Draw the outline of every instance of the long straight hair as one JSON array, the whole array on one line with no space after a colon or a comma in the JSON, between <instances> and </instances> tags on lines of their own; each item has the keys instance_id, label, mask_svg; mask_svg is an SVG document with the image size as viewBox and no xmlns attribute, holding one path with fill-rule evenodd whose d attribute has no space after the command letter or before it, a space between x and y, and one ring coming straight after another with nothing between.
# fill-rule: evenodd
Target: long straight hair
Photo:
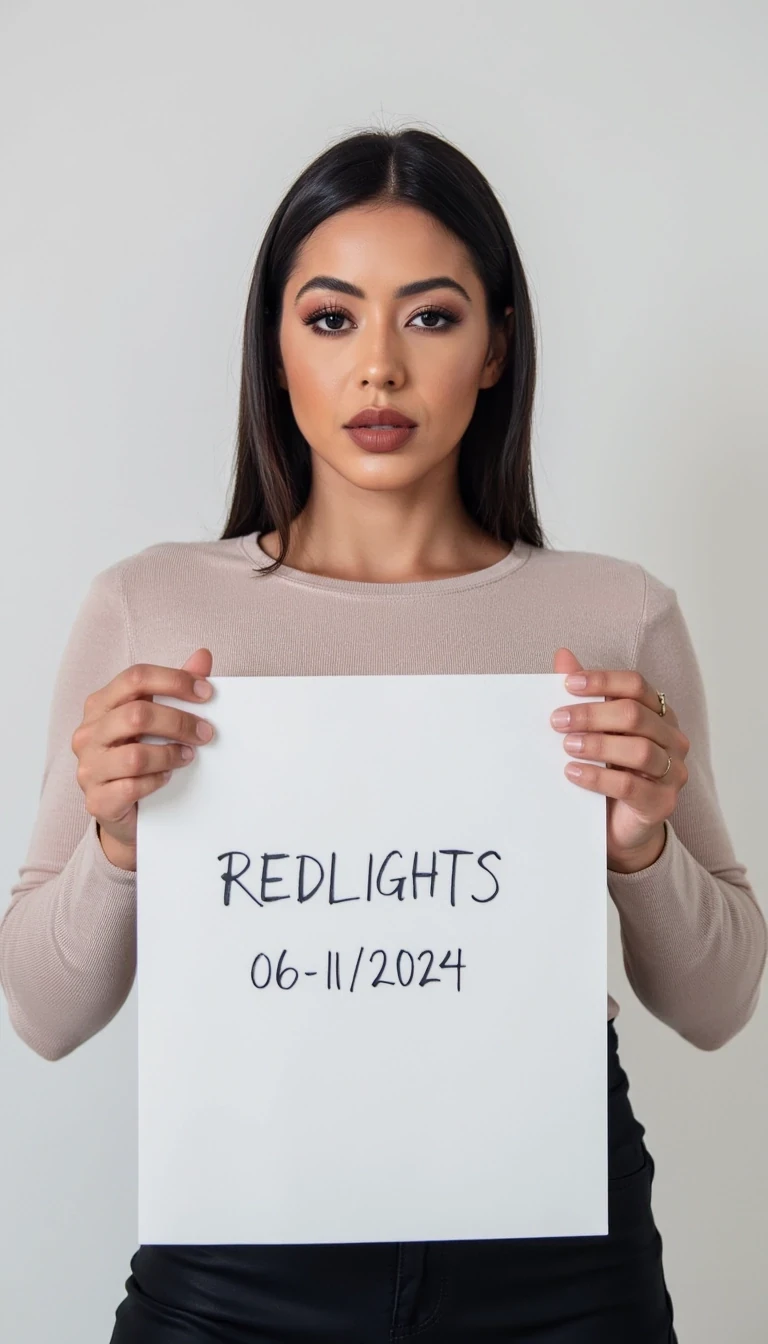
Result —
<instances>
[{"instance_id":1,"label":"long straight hair","mask_svg":"<svg viewBox=\"0 0 768 1344\"><path fill-rule=\"evenodd\" d=\"M256 259L245 312L237 440L232 499L222 539L276 530L280 538L279 554L273 564L253 572L266 577L284 562L290 539L290 525L306 505L311 485L311 450L293 415L287 390L280 386L277 375L277 338L285 287L303 240L325 220L343 210L365 203L405 202L432 214L467 247L484 288L489 326L504 327L504 307L512 306L510 343L504 368L494 387L479 390L474 412L461 440L457 480L466 511L490 537L514 545L519 538L538 548L545 545L536 505L531 460L531 427L536 371L536 344L531 302L522 265L506 216L488 181L470 159L443 137L425 130L409 127L392 131L372 129L350 135L325 150L305 168L287 192L270 221Z\"/></svg>"}]
</instances>

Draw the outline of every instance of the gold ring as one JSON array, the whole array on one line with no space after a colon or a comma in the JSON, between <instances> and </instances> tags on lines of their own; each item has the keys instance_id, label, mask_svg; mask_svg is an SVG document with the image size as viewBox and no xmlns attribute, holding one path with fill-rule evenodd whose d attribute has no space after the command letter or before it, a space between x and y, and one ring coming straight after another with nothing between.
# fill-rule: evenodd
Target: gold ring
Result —
<instances>
[{"instance_id":1,"label":"gold ring","mask_svg":"<svg viewBox=\"0 0 768 1344\"><path fill-rule=\"evenodd\" d=\"M657 778L663 779L669 771L671 767L672 759L671 757L668 757L668 763L666 768L662 775Z\"/></svg>"},{"instance_id":2,"label":"gold ring","mask_svg":"<svg viewBox=\"0 0 768 1344\"><path fill-rule=\"evenodd\" d=\"M663 717L666 713L666 698L664 693L657 690L656 693L659 699L660 705L659 713Z\"/></svg>"}]
</instances>

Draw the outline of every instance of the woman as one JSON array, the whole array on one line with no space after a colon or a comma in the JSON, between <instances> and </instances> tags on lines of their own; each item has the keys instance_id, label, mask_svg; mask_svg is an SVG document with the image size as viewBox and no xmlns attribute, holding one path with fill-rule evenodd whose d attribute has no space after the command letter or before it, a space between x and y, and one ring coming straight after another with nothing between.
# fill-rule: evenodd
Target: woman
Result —
<instances>
[{"instance_id":1,"label":"woman","mask_svg":"<svg viewBox=\"0 0 768 1344\"><path fill-rule=\"evenodd\" d=\"M97 574L80 609L57 675L38 822L0 933L0 972L15 1029L43 1057L61 1058L109 1022L125 1000L135 976L136 804L194 757L210 675L562 672L570 690L606 700L571 706L570 723L554 717L573 784L607 796L608 889L619 911L628 980L647 1009L701 1050L721 1047L745 1025L755 1009L766 952L766 928L743 865L737 863L718 803L710 760L705 699L698 665L674 590L635 563L586 552L557 552L544 543L535 503L529 453L536 355L531 307L520 259L500 204L478 169L440 136L410 129L356 134L330 148L304 170L275 213L257 258L246 314L236 471L230 516L219 540L153 545ZM676 1339L650 1194L655 1165L630 1104L610 999L607 1006L609 1173L609 1234L582 1238L265 1246L140 1246L116 1316L111 1344L230 1341L381 1342L412 1337L465 1344L512 1339L543 1344L659 1344ZM154 702L154 694L188 699L188 715ZM169 745L141 742L154 733Z\"/></svg>"}]
</instances>

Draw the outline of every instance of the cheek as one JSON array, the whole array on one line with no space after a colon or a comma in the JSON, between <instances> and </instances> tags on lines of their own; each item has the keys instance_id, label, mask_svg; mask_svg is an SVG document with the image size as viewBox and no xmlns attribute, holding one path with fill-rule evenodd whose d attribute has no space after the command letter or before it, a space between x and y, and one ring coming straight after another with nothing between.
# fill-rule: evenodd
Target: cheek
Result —
<instances>
[{"instance_id":1,"label":"cheek","mask_svg":"<svg viewBox=\"0 0 768 1344\"><path fill-rule=\"evenodd\" d=\"M310 354L303 354L301 358L292 360L287 351L284 355L284 365L293 412L299 426L306 435L305 425L323 426L338 420L338 408L342 403L342 392L345 382L345 376L340 363L325 359L313 359ZM320 342L323 338L316 338Z\"/></svg>"},{"instance_id":2,"label":"cheek","mask_svg":"<svg viewBox=\"0 0 768 1344\"><path fill-rule=\"evenodd\" d=\"M437 416L470 405L474 405L478 391L479 369L475 352L453 350L438 357L423 360L415 373L420 392Z\"/></svg>"},{"instance_id":3,"label":"cheek","mask_svg":"<svg viewBox=\"0 0 768 1344\"><path fill-rule=\"evenodd\" d=\"M476 381L483 354L476 332L467 329L458 333L449 332L446 337L424 338L424 362L434 364L435 368L450 372L453 377L463 380Z\"/></svg>"}]
</instances>

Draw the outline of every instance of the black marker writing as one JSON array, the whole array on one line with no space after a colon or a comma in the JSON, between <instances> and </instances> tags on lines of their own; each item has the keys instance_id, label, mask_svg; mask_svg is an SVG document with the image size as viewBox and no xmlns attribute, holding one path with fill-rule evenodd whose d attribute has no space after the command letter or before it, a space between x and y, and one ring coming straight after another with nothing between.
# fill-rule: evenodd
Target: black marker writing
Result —
<instances>
[{"instance_id":1,"label":"black marker writing","mask_svg":"<svg viewBox=\"0 0 768 1344\"><path fill-rule=\"evenodd\" d=\"M366 949L361 946L356 956L353 972L346 984L346 968L342 968L340 951L327 950L325 989L339 991L346 987L351 994L357 989L402 986L423 988L427 985L447 983L447 978L433 973L436 955L432 950L424 949L415 956L407 949L399 949L395 960L394 979L388 979L384 974L390 954L385 948L375 948L366 959L375 966L375 959L382 958L376 973L370 981L360 969ZM252 985L261 991L271 985L281 990L292 990L303 977L314 977L318 973L316 969L301 969L285 962L288 953L285 947L280 953L273 973L272 959L266 952L260 951L253 960L250 972ZM458 993L461 989L461 972L467 967L462 958L462 949L458 947L455 960L451 960L451 951L447 951L439 962L439 970L455 971L455 988ZM425 963L416 978L416 961Z\"/></svg>"},{"instance_id":2,"label":"black marker writing","mask_svg":"<svg viewBox=\"0 0 768 1344\"><path fill-rule=\"evenodd\" d=\"M502 855L493 848L475 856L474 869L467 867L474 851L458 848L431 850L430 867L420 866L423 862L417 849L408 865L400 864L406 871L397 871L396 859L404 860L403 851L394 848L383 857L373 882L374 854L368 853L365 901L374 902L377 896L404 902L408 883L411 900L428 899L437 904L448 903L454 908L459 900L470 899L477 903L486 904L494 900L501 889L498 875L488 867L486 861L491 855L501 862ZM224 885L223 904L229 907L233 888L239 888L257 905L262 907L273 902L294 899L301 905L314 898L335 905L361 901L361 894L342 894L345 888L337 879L337 851L331 851L327 883L325 864L316 856L306 853L293 856L284 852L263 852L260 856L261 866L252 879L258 895L241 880L252 864L246 851L232 850L219 853L218 862L226 861L226 866L220 877ZM297 887L294 893L286 873L270 872L270 866L293 857L298 860ZM488 895L476 894L469 872L479 869L493 880L494 888ZM305 865L315 864L319 874L313 887L305 887ZM268 891L270 884L284 883L288 890ZM439 863L438 854L450 858L450 864ZM461 857L465 858L460 881L458 870ZM391 864L396 872L386 871ZM429 879L428 892L423 884Z\"/></svg>"}]
</instances>

